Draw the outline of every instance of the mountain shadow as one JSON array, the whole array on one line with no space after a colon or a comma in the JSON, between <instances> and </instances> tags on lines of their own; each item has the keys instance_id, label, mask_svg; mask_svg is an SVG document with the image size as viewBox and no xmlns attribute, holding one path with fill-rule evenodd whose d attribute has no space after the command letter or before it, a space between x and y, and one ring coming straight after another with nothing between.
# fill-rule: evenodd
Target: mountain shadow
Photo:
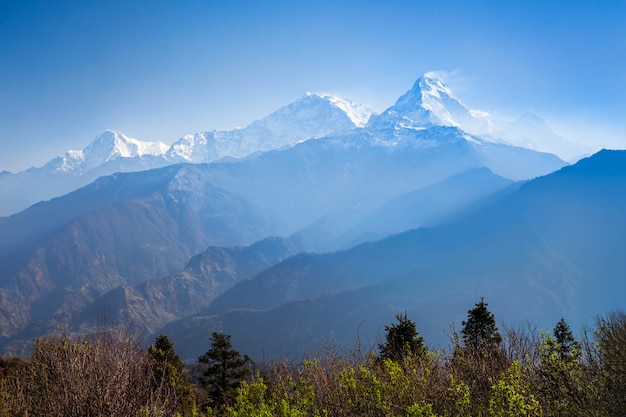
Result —
<instances>
[{"instance_id":1,"label":"mountain shadow","mask_svg":"<svg viewBox=\"0 0 626 417\"><path fill-rule=\"evenodd\" d=\"M308 346L318 345L331 334L340 343L350 342L357 329L346 329L345 324L352 311L362 311L371 306L372 314L363 314L362 319L372 323L371 332L390 319L385 316L405 310L417 313L415 320L422 334L432 343L444 343L442 332L463 318L466 308L484 295L496 315L504 323L515 325L529 321L540 326L549 327L563 315L576 329L588 323L595 314L623 307L622 295L626 289L623 277L626 261L622 255L626 249L626 157L626 151L605 151L549 175L530 181L508 195L448 225L415 230L332 254L302 254L288 259L250 279L243 281L221 295L206 309L171 326L195 329L196 341L185 339L190 351L196 349L200 336L216 328L238 335L241 343L269 355L284 352L299 354L304 339ZM239 333L237 329L246 328L248 322L256 323L255 331ZM325 324L319 326L303 326L298 323L317 322L319 316Z\"/></svg>"}]
</instances>

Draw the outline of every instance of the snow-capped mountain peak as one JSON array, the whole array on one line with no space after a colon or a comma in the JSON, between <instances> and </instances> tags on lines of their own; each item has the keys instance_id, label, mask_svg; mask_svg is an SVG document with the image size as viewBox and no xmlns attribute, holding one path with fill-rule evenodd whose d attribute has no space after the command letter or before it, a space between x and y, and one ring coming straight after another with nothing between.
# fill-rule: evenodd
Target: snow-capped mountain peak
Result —
<instances>
[{"instance_id":1,"label":"snow-capped mountain peak","mask_svg":"<svg viewBox=\"0 0 626 417\"><path fill-rule=\"evenodd\" d=\"M487 112L470 109L457 98L449 87L432 71L419 77L411 89L399 98L393 106L388 109L378 118L373 118L372 126L383 126L390 123L414 128L436 126L452 126L459 127L471 133L478 134L488 133L492 131L491 123Z\"/></svg>"},{"instance_id":2,"label":"snow-capped mountain peak","mask_svg":"<svg viewBox=\"0 0 626 417\"><path fill-rule=\"evenodd\" d=\"M421 97L421 101L420 106L431 112L431 120L437 124L456 126L460 125L459 119L463 119L474 116L468 107L464 105L444 83L442 80L436 77L435 73L426 73L419 78L416 83L417 88L413 88Z\"/></svg>"},{"instance_id":3,"label":"snow-capped mountain peak","mask_svg":"<svg viewBox=\"0 0 626 417\"><path fill-rule=\"evenodd\" d=\"M348 131L356 127L363 127L373 112L364 106L327 94L306 93L304 96L243 128L227 131L211 131L185 136L172 145L166 154L168 161L207 162L226 157L240 158L259 152L286 148L308 139L317 138L335 133Z\"/></svg>"},{"instance_id":4,"label":"snow-capped mountain peak","mask_svg":"<svg viewBox=\"0 0 626 417\"><path fill-rule=\"evenodd\" d=\"M489 112L470 108L458 99L447 85L432 71L418 78L413 87L397 100L395 104L380 115L372 118L368 125L374 128L387 128L391 126L416 129L434 126L450 126L457 127L485 141L510 144L544 152L554 153L566 160L573 160L590 151L586 148L571 142L555 133L542 118L532 113L527 113L515 121L504 120Z\"/></svg>"},{"instance_id":5,"label":"snow-capped mountain peak","mask_svg":"<svg viewBox=\"0 0 626 417\"><path fill-rule=\"evenodd\" d=\"M318 95L320 98L327 100L346 114L354 124L357 127L364 127L367 123L373 112L370 108L354 102L329 94L322 93ZM307 95L317 95L313 93L307 93Z\"/></svg>"},{"instance_id":6,"label":"snow-capped mountain peak","mask_svg":"<svg viewBox=\"0 0 626 417\"><path fill-rule=\"evenodd\" d=\"M82 150L85 160L94 159L106 161L118 157L126 158L139 157L146 155L163 155L170 147L161 142L146 142L128 137L118 131L107 130L93 139L95 140Z\"/></svg>"},{"instance_id":7,"label":"snow-capped mountain peak","mask_svg":"<svg viewBox=\"0 0 626 417\"><path fill-rule=\"evenodd\" d=\"M455 100L459 101L454 95L451 89L446 86L441 79L437 77L436 73L432 72L428 72L419 77L412 90L418 90L422 95L423 103L426 104L432 99L439 100L446 96Z\"/></svg>"},{"instance_id":8,"label":"snow-capped mountain peak","mask_svg":"<svg viewBox=\"0 0 626 417\"><path fill-rule=\"evenodd\" d=\"M153 156L164 155L169 148L169 146L161 142L147 142L128 137L118 131L110 130L106 130L97 136L91 143L81 150L71 150L49 162L44 168L54 171L59 172L80 174L100 166L105 163L120 158L141 158L148 155Z\"/></svg>"},{"instance_id":9,"label":"snow-capped mountain peak","mask_svg":"<svg viewBox=\"0 0 626 417\"><path fill-rule=\"evenodd\" d=\"M166 153L166 159L170 161L182 161L195 163L200 162L208 162L214 159L217 159L218 156L210 146L210 141L214 139L215 132L201 132L191 135L187 135L181 138L172 145Z\"/></svg>"}]
</instances>

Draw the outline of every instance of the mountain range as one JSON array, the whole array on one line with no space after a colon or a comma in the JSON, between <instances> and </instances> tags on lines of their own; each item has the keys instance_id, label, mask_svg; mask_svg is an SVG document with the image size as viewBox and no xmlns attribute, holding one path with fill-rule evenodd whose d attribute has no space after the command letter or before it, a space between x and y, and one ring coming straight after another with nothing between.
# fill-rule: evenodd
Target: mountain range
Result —
<instances>
[{"instance_id":1,"label":"mountain range","mask_svg":"<svg viewBox=\"0 0 626 417\"><path fill-rule=\"evenodd\" d=\"M453 325L460 324L469 308L484 296L501 327L512 328L527 325L549 330L562 316L576 329L592 324L593 316L624 308L623 296L626 286L622 273L626 265L623 254L626 249L626 151L602 151L574 165L526 183L476 208L454 222L429 228L416 229L341 251L327 254L302 254L291 257L225 291L204 309L189 317L169 324L163 330L192 357L199 355L207 342L206 329L218 329L232 335L242 349L258 358L289 352L300 355L304 352L314 353L326 342L343 346L357 342L368 346L384 337L381 330L392 321L395 314L405 311L416 322L418 330L431 345L447 346Z\"/></svg>"},{"instance_id":2,"label":"mountain range","mask_svg":"<svg viewBox=\"0 0 626 417\"><path fill-rule=\"evenodd\" d=\"M598 166L618 166L622 153L603 152L570 167L555 155L512 145L491 136L470 134L462 125L487 123L486 115L466 108L442 82L427 73L391 107L378 116L346 100L310 94L241 130L205 132L183 138L171 146L141 142L109 130L81 152L68 153L50 177L85 180L108 170L131 171L105 175L69 193L33 205L0 221L0 347L5 353L24 353L34 337L53 330L86 331L104 312L114 320L129 320L147 334L170 333L192 357L206 346L211 330L226 329L254 356L314 348L324 338L344 343L360 328L371 337L400 310L423 313L430 307L436 319L417 323L429 336L450 324L452 308L481 295L506 300L513 294L526 297L549 316L574 312L578 323L588 310L572 308L580 301L579 291L604 261L608 272L615 266L602 256L589 260L584 246L570 247L579 240L563 237L584 223L579 234L609 230L612 219L596 225L583 215L621 209L621 200L611 198L603 182L622 188L620 169L598 176ZM10 175L21 180L43 174L45 167ZM503 316L511 318L521 311L511 301ZM621 240L598 242L620 248ZM567 296L547 296L563 289ZM612 226L618 232L623 225L616 220ZM594 299L590 306L607 306ZM546 307L548 298L556 304Z\"/></svg>"},{"instance_id":3,"label":"mountain range","mask_svg":"<svg viewBox=\"0 0 626 417\"><path fill-rule=\"evenodd\" d=\"M161 142L148 142L131 138L118 131L108 130L100 134L83 150L72 150L54 158L42 167L33 167L18 173L0 172L0 216L8 216L24 209L37 202L57 197L90 183L99 177L119 172L134 172L184 162L207 163L225 158L241 158L260 152L286 148L305 140L365 127L374 128L377 124L388 125L391 120L407 128L411 124L419 127L446 126L457 127L486 141L515 145L543 152L554 153L570 162L590 153L588 149L570 142L554 132L545 121L535 114L528 113L514 121L502 120L487 112L471 109L461 102L447 86L432 72L419 78L411 90L401 97L396 104L378 116L366 107L331 95L310 93L243 128L227 131L212 130L184 136L169 146Z\"/></svg>"},{"instance_id":4,"label":"mountain range","mask_svg":"<svg viewBox=\"0 0 626 417\"><path fill-rule=\"evenodd\" d=\"M289 147L301 141L351 129L355 127L362 127L369 118L371 111L364 107L343 99L328 95L309 94L261 119L254 122L245 128L228 131L209 131L183 137L170 146L160 142L147 142L128 137L117 131L108 130L97 136L88 146L81 150L71 150L63 155L54 158L42 167L29 169L15 174L4 171L0 173L0 215L9 215L22 210L37 202L59 196L90 183L99 177L119 172L133 172L185 162L206 163L225 158L240 158L259 152Z\"/></svg>"}]
</instances>

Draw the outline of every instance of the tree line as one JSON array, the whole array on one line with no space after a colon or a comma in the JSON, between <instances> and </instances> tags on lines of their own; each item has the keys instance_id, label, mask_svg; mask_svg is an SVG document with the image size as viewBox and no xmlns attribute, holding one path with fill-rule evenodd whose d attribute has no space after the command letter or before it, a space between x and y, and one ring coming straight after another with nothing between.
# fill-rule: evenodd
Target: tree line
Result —
<instances>
[{"instance_id":1,"label":"tree line","mask_svg":"<svg viewBox=\"0 0 626 417\"><path fill-rule=\"evenodd\" d=\"M531 327L499 330L486 302L482 298L469 312L460 332L452 332L448 348L430 349L406 312L395 317L396 321L385 327L385 338L375 346L366 348L358 344L347 350L330 347L302 361L294 362L287 358L256 364L232 347L230 335L217 332L212 333L209 349L194 364L184 365L167 335L160 335L147 349L131 328L104 327L89 336L49 335L35 340L33 353L28 360L0 359L0 416L181 416L271 417L376 416L404 417L435 416L617 416L626 414L626 313L616 312L597 318L594 329L584 332L580 340L575 338L565 320L561 319L551 332L539 332Z\"/></svg>"}]
</instances>

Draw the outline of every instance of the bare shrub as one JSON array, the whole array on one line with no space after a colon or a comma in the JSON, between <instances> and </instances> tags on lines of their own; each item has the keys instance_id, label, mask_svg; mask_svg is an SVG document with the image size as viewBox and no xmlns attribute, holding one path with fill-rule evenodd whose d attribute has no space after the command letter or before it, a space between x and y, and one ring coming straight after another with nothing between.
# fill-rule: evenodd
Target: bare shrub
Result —
<instances>
[{"instance_id":1,"label":"bare shrub","mask_svg":"<svg viewBox=\"0 0 626 417\"><path fill-rule=\"evenodd\" d=\"M150 357L135 333L128 329L111 328L99 331L92 336L83 338L66 335L48 335L36 341L30 364L22 370L14 382L16 390L16 405L22 408L21 412L25 415L63 416L67 417L108 416L165 415L174 415L170 389L156 382Z\"/></svg>"}]
</instances>

